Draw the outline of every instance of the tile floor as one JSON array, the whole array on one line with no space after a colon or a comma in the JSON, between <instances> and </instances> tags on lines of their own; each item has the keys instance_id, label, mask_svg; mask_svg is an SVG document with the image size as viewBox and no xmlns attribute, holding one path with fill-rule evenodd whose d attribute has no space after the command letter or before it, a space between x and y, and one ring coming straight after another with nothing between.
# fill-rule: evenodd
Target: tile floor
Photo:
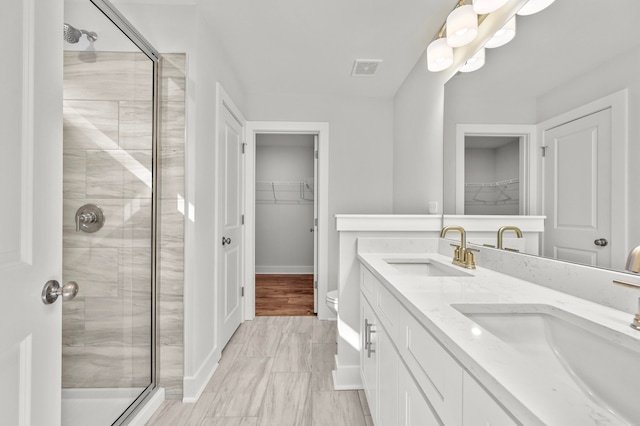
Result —
<instances>
[{"instance_id":1,"label":"tile floor","mask_svg":"<svg viewBox=\"0 0 640 426\"><path fill-rule=\"evenodd\" d=\"M368 426L373 424L363 391L334 391L332 385L332 373L336 348L336 322L320 321L315 317L299 317L258 317L241 325L224 350L217 370L196 404L185 404L178 401L165 401L159 410L147 424L155 426L289 426Z\"/></svg>"}]
</instances>

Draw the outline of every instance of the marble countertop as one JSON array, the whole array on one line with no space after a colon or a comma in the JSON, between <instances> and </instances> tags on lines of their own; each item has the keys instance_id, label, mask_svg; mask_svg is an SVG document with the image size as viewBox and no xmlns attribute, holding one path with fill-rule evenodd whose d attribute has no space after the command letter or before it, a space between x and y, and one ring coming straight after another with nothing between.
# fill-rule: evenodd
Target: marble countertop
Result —
<instances>
[{"instance_id":1,"label":"marble countertop","mask_svg":"<svg viewBox=\"0 0 640 426\"><path fill-rule=\"evenodd\" d=\"M389 259L431 259L449 266L452 258L435 253L359 253L358 258L442 344L495 398L523 424L568 425L611 425L630 424L601 406L579 389L574 381L563 375L554 374L541 365L533 354L518 350L488 332L478 333L478 325L451 305L462 304L515 304L542 305L548 309L556 308L601 326L615 331L627 341L640 348L640 333L628 327L632 318L629 314L478 266L477 270L466 270L473 276L465 277L439 277L407 275L399 272L385 261ZM629 368L638 369L639 365L630 365Z\"/></svg>"}]
</instances>

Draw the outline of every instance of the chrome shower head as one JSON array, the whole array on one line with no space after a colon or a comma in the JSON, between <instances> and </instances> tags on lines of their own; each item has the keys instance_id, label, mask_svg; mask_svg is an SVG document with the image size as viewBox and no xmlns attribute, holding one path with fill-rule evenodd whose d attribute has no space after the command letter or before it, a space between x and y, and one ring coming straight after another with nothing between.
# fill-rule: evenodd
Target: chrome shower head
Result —
<instances>
[{"instance_id":1,"label":"chrome shower head","mask_svg":"<svg viewBox=\"0 0 640 426\"><path fill-rule=\"evenodd\" d=\"M97 34L95 32L91 32L84 30L79 30L72 26L64 22L63 29L63 37L66 42L74 44L77 43L83 34L85 34L90 42L95 42L98 38Z\"/></svg>"}]
</instances>

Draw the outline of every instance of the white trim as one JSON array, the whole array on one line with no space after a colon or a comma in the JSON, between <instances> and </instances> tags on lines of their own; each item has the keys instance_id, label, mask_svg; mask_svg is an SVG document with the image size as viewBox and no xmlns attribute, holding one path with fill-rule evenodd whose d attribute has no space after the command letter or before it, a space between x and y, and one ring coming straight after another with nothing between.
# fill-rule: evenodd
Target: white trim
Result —
<instances>
[{"instance_id":1,"label":"white trim","mask_svg":"<svg viewBox=\"0 0 640 426\"><path fill-rule=\"evenodd\" d=\"M216 344L216 346L209 354L196 373L191 376L184 376L183 381L183 403L193 403L197 402L217 368L221 355Z\"/></svg>"},{"instance_id":2,"label":"white trim","mask_svg":"<svg viewBox=\"0 0 640 426\"><path fill-rule=\"evenodd\" d=\"M521 138L520 146L521 164L520 170L521 192L521 198L520 213L524 215L535 214L541 214L538 210L538 201L535 195L538 193L538 186L536 161L537 133L538 129L536 125L500 124L457 124L456 129L456 135L455 170L456 174L455 183L455 211L457 215L464 215L464 175L465 153L464 144L465 136L517 136Z\"/></svg>"},{"instance_id":3,"label":"white trim","mask_svg":"<svg viewBox=\"0 0 640 426\"><path fill-rule=\"evenodd\" d=\"M337 231L342 232L346 231L350 232L373 231L440 231L442 227L442 217L440 214L434 215L371 215L346 214L335 214Z\"/></svg>"},{"instance_id":4,"label":"white trim","mask_svg":"<svg viewBox=\"0 0 640 426\"><path fill-rule=\"evenodd\" d=\"M340 365L340 361L338 355L335 355L335 359L336 369L332 371L333 384L334 390L358 390L363 389L362 379L360 373L360 365Z\"/></svg>"},{"instance_id":5,"label":"white trim","mask_svg":"<svg viewBox=\"0 0 640 426\"><path fill-rule=\"evenodd\" d=\"M314 265L302 266L265 266L255 265L255 273L258 274L314 274Z\"/></svg>"},{"instance_id":6,"label":"white trim","mask_svg":"<svg viewBox=\"0 0 640 426\"><path fill-rule=\"evenodd\" d=\"M132 418L128 424L128 426L143 426L147 424L147 423L160 407L165 399L165 388L158 388L150 397L146 402L140 409L136 415Z\"/></svg>"},{"instance_id":7,"label":"white trim","mask_svg":"<svg viewBox=\"0 0 640 426\"><path fill-rule=\"evenodd\" d=\"M246 278L245 283L245 319L252 319L255 315L255 156L256 134L307 134L318 135L319 144L318 173L319 179L317 183L319 194L317 202L318 206L318 300L324 300L328 286L328 248L329 226L328 190L329 178L329 122L271 122L251 121L246 123L247 135L245 178L245 245L245 263L244 274ZM319 304L318 311L318 319L325 319L330 317L330 312L326 304Z\"/></svg>"},{"instance_id":8,"label":"white trim","mask_svg":"<svg viewBox=\"0 0 640 426\"><path fill-rule=\"evenodd\" d=\"M624 89L576 108L538 124L539 146L543 146L546 131L566 123L608 108L611 108L611 187L618 189L611 192L611 241L617 241L611 247L611 269L623 270L625 260L629 251L629 245L627 232L628 226L628 128L628 90ZM543 201L544 175L543 164L539 164L540 180L540 197ZM545 208L542 201L541 208Z\"/></svg>"}]
</instances>

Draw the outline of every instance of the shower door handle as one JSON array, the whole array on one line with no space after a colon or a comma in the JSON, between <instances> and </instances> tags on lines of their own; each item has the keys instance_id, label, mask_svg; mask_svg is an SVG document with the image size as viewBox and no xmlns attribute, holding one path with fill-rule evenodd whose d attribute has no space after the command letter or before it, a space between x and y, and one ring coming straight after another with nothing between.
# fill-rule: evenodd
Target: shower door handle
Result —
<instances>
[{"instance_id":1,"label":"shower door handle","mask_svg":"<svg viewBox=\"0 0 640 426\"><path fill-rule=\"evenodd\" d=\"M70 281L66 284L64 286L60 286L60 283L56 280L49 280L45 285L42 292L41 297L44 304L53 304L61 295L63 301L67 301L75 298L79 290L78 284L74 281Z\"/></svg>"}]
</instances>

